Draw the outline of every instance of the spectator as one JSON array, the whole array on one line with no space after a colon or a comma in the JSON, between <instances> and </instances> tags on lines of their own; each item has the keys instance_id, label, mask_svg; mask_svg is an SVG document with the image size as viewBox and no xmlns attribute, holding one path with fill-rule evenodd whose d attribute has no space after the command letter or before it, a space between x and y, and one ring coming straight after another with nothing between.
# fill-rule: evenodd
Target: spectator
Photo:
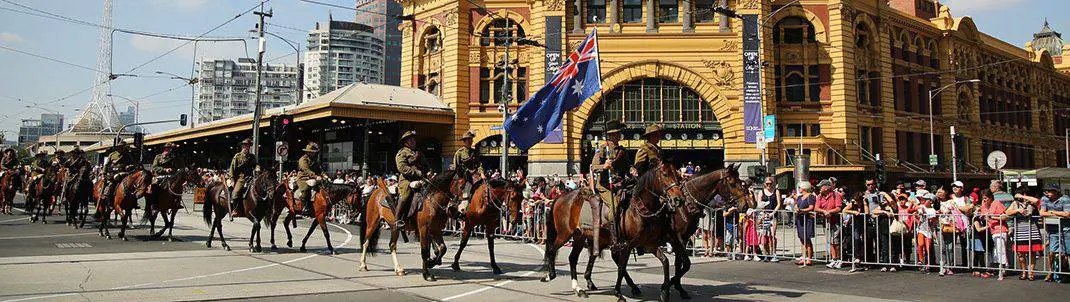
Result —
<instances>
[{"instance_id":1,"label":"spectator","mask_svg":"<svg viewBox=\"0 0 1070 302\"><path fill-rule=\"evenodd\" d=\"M952 198L946 198L947 194L946 190L941 187L937 189L937 196L946 196L941 201L939 211L941 215L939 220L941 233L940 244L940 275L953 275L954 273L950 267L954 266L955 244L963 233L967 231L968 220L959 209L960 208Z\"/></svg>"},{"instance_id":2,"label":"spectator","mask_svg":"<svg viewBox=\"0 0 1070 302\"><path fill-rule=\"evenodd\" d=\"M1037 256L1043 249L1042 237L1033 215L1035 211L1037 199L1033 197L1020 194L1016 194L1012 203L1005 212L1008 216L1013 217L1015 222L1013 226L1014 232L1012 236L1014 239L1013 248L1015 252L1017 261L1016 267L1026 271L1018 278L1022 280L1027 279L1031 281L1035 279L1034 268Z\"/></svg>"},{"instance_id":3,"label":"spectator","mask_svg":"<svg viewBox=\"0 0 1070 302\"><path fill-rule=\"evenodd\" d=\"M989 242L990 235L988 231L989 226L988 221L984 215L980 214L981 210L979 208L978 214L973 216L972 223L974 234L970 244L970 250L972 251L974 259L972 266L974 267L973 275L979 277L986 278L990 278L992 275L985 270L988 266L986 259L986 247L992 246Z\"/></svg>"},{"instance_id":4,"label":"spectator","mask_svg":"<svg viewBox=\"0 0 1070 302\"><path fill-rule=\"evenodd\" d=\"M1070 197L1062 194L1060 186L1053 184L1049 184L1044 191L1044 197L1041 198L1040 216L1043 217L1044 223L1048 236L1048 251L1047 264L1051 271L1056 271L1067 272L1061 267L1067 263L1070 259L1067 255L1070 254ZM1050 274L1045 277L1045 282L1061 281L1062 276L1055 274Z\"/></svg>"},{"instance_id":5,"label":"spectator","mask_svg":"<svg viewBox=\"0 0 1070 302\"><path fill-rule=\"evenodd\" d=\"M758 203L757 208L759 209L757 222L758 226L757 231L760 243L763 247L764 251L765 261L779 262L779 260L776 254L776 231L777 227L776 218L778 213L781 209L782 203L781 197L776 189L775 177L766 177L764 181L762 190L759 191L756 199Z\"/></svg>"},{"instance_id":6,"label":"spectator","mask_svg":"<svg viewBox=\"0 0 1070 302\"><path fill-rule=\"evenodd\" d=\"M868 214L867 225L866 246L870 251L867 255L875 262L883 264L890 263L890 222L894 213L891 208L893 202L890 195L882 192L880 194L870 195L866 200L866 209ZM881 271L896 270L895 268L884 265L877 265L881 267Z\"/></svg>"},{"instance_id":7,"label":"spectator","mask_svg":"<svg viewBox=\"0 0 1070 302\"><path fill-rule=\"evenodd\" d=\"M916 223L916 220L913 215L916 208L910 203L908 195L902 194L895 197L895 204L893 207L897 215L892 220L889 231L891 242L893 264L897 258L900 268L906 264L905 262L913 249L913 243L914 239L913 232L913 228ZM894 271L895 267L889 269Z\"/></svg>"},{"instance_id":8,"label":"spectator","mask_svg":"<svg viewBox=\"0 0 1070 302\"><path fill-rule=\"evenodd\" d=\"M916 212L918 218L916 230L917 252L917 257L920 263L918 264L926 275L930 273L929 251L932 244L932 238L934 237L936 221L937 220L936 211L932 206L933 199L935 199L935 195L928 193L916 197L919 201ZM941 270L941 275L944 273Z\"/></svg>"},{"instance_id":9,"label":"spectator","mask_svg":"<svg viewBox=\"0 0 1070 302\"><path fill-rule=\"evenodd\" d=\"M967 224L969 224L971 218L974 214L976 208L975 204L977 200L972 200L970 196L966 195L967 191L961 181L954 181L951 186L952 191L951 200L955 208L963 215ZM965 266L969 264L968 252L965 252L970 234L970 227L967 225L964 230L958 233L956 237L956 240L964 252L960 253L960 258L959 263Z\"/></svg>"},{"instance_id":10,"label":"spectator","mask_svg":"<svg viewBox=\"0 0 1070 302\"><path fill-rule=\"evenodd\" d=\"M823 180L818 185L819 191L814 211L818 217L825 221L826 225L826 236L830 249L829 261L826 267L831 268L842 268L842 260L840 252L840 244L842 240L842 234L840 226L840 212L843 206L843 199L841 195L833 190L834 186L830 180Z\"/></svg>"},{"instance_id":11,"label":"spectator","mask_svg":"<svg viewBox=\"0 0 1070 302\"><path fill-rule=\"evenodd\" d=\"M884 193L878 190L878 185L874 179L870 178L865 180L866 188L864 192L858 193L846 203L842 213L848 214L844 217L848 226L850 226L853 250L851 268L851 272L855 272L866 269L860 265L866 254L866 237L866 223L867 201L873 199L879 200L883 198Z\"/></svg>"},{"instance_id":12,"label":"spectator","mask_svg":"<svg viewBox=\"0 0 1070 302\"><path fill-rule=\"evenodd\" d=\"M988 220L988 230L991 236L992 242L991 248L992 262L998 265L998 279L1003 281L1005 274L1005 270L1008 264L1006 252L1006 242L1008 229L1005 222L1006 218L1005 209L1001 203L996 201L993 192L989 190L985 190L980 193L982 202L981 207L981 214L985 216Z\"/></svg>"},{"instance_id":13,"label":"spectator","mask_svg":"<svg viewBox=\"0 0 1070 302\"><path fill-rule=\"evenodd\" d=\"M813 247L812 240L815 234L815 219L812 213L814 209L817 197L811 194L812 187L810 182L798 182L798 193L795 199L796 209L795 224L797 235L804 249L802 257L794 264L804 267L812 265L813 253Z\"/></svg>"}]
</instances>

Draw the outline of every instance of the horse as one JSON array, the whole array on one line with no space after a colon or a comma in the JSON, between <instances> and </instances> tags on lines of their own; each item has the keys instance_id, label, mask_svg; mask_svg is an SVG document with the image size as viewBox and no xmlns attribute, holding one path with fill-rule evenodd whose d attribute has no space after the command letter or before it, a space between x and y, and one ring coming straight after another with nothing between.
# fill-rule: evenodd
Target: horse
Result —
<instances>
[{"instance_id":1,"label":"horse","mask_svg":"<svg viewBox=\"0 0 1070 302\"><path fill-rule=\"evenodd\" d=\"M51 215L52 203L56 187L53 183L56 173L51 168L43 173L35 180L29 183L26 190L26 207L31 216L31 222L36 222L40 216L41 222L47 224L46 217Z\"/></svg>"},{"instance_id":2,"label":"horse","mask_svg":"<svg viewBox=\"0 0 1070 302\"><path fill-rule=\"evenodd\" d=\"M753 197L744 186L745 182L739 179L740 175L738 171L739 165L729 165L728 167L689 179L681 185L684 201L684 206L671 214L669 243L673 251L686 251L688 242L697 229L700 221L705 216L705 210L715 210L729 204L736 204L741 206L753 204ZM690 295L684 290L680 282L681 277L690 269L691 264L688 252L676 252L675 257L675 274L669 279L683 299L690 299ZM714 198L719 195L721 199Z\"/></svg>"},{"instance_id":3,"label":"horse","mask_svg":"<svg viewBox=\"0 0 1070 302\"><path fill-rule=\"evenodd\" d=\"M437 281L434 276L429 269L442 263L442 259L446 252L446 246L443 240L443 233L450 211L451 203L458 195L457 186L451 186L457 173L453 169L434 176L420 193L413 196L413 205L420 201L423 205L415 218L421 249L422 270L425 281ZM431 258L430 251L432 243L435 245L435 256Z\"/></svg>"},{"instance_id":4,"label":"horse","mask_svg":"<svg viewBox=\"0 0 1070 302\"><path fill-rule=\"evenodd\" d=\"M139 170L130 173L117 183L114 190L112 210L119 214L121 228L118 237L124 241L128 240L125 234L133 209L137 207L137 200L143 197L147 189L151 182L149 173L144 170Z\"/></svg>"},{"instance_id":5,"label":"horse","mask_svg":"<svg viewBox=\"0 0 1070 302\"><path fill-rule=\"evenodd\" d=\"M174 228L175 217L179 209L185 208L182 201L183 191L187 183L191 183L197 185L200 183L200 178L194 171L189 168L180 168L175 171L174 175L164 180L162 184L149 184L153 187L151 194L145 194L145 212L141 219L150 221L150 233L154 237L161 237L166 230L168 233L167 237L168 241L174 241L172 233ZM155 222L158 213L163 215L164 225L159 232L155 232Z\"/></svg>"},{"instance_id":6,"label":"horse","mask_svg":"<svg viewBox=\"0 0 1070 302\"><path fill-rule=\"evenodd\" d=\"M98 230L99 236L110 239L109 224L112 206L110 206L111 202L108 197L110 195L106 191L106 187L104 177L107 176L100 175L95 183L94 183L92 191L92 198L95 204L96 210L94 217L99 221Z\"/></svg>"},{"instance_id":7,"label":"horse","mask_svg":"<svg viewBox=\"0 0 1070 302\"><path fill-rule=\"evenodd\" d=\"M80 228L84 227L89 210L89 203L92 198L92 191L93 187L91 171L87 165L75 170L67 170L68 175L61 191L61 198L67 209L66 214L66 222L70 225L76 228Z\"/></svg>"},{"instance_id":8,"label":"horse","mask_svg":"<svg viewBox=\"0 0 1070 302\"><path fill-rule=\"evenodd\" d=\"M12 214L14 198L21 185L22 177L21 169L12 169L6 171L0 181L0 213L7 214Z\"/></svg>"},{"instance_id":9,"label":"horse","mask_svg":"<svg viewBox=\"0 0 1070 302\"><path fill-rule=\"evenodd\" d=\"M222 181L207 184L207 186L202 213L204 222L210 227L210 233L206 242L206 247L211 248L214 234L218 231L219 237L222 247L228 251L232 250L226 242L223 234L222 221L229 211L229 198L230 192Z\"/></svg>"},{"instance_id":10,"label":"horse","mask_svg":"<svg viewBox=\"0 0 1070 302\"><path fill-rule=\"evenodd\" d=\"M462 216L464 224L461 234L461 241L451 266L454 271L459 271L460 267L458 263L461 254L467 244L473 230L478 225L484 226L490 255L490 263L494 274L503 274L496 262L494 254L494 244L495 232L500 225L503 215L509 215L509 219L515 223L519 223L521 218L521 204L523 197L524 179L514 182L503 179L491 179L484 182L471 193L471 200L466 211Z\"/></svg>"},{"instance_id":11,"label":"horse","mask_svg":"<svg viewBox=\"0 0 1070 302\"><path fill-rule=\"evenodd\" d=\"M269 169L264 169L251 178L244 193L240 196L241 208L236 210L239 214L239 216L246 217L252 224L248 245L251 252L262 252L261 244L260 231L262 226L261 222L273 212L275 198L275 192L277 185L275 173Z\"/></svg>"},{"instance_id":12,"label":"horse","mask_svg":"<svg viewBox=\"0 0 1070 302\"><path fill-rule=\"evenodd\" d=\"M548 274L540 281L547 282L556 278L556 261L557 253L571 238L573 248L569 255L570 274L573 290L579 297L588 297L587 290L597 290L591 278L596 257L601 251L610 247L608 244L594 247L595 231L592 227L583 226L581 220L581 211L590 205L590 200L597 197L589 190L574 190L557 198L546 215L546 245L544 257ZM679 194L675 190L679 181L679 176L672 165L663 164L657 169L649 171L641 177L636 186L645 194L634 195L628 200L623 200L617 205L621 212L638 203L633 201L638 197L648 198L655 202L669 194ZM577 283L576 268L580 254L586 245L590 250L588 261L584 275L588 289L580 288ZM618 271L617 291L619 296L619 278L624 278L632 289L633 295L639 295L641 291L626 271ZM602 224L597 232L599 242L611 242L609 224ZM644 231L649 231L653 235L661 232L660 230L646 230L634 229L632 234L636 235ZM623 213L617 217L618 222L624 219ZM618 235L624 236L623 229ZM651 218L657 218L656 212ZM599 212L591 215L601 215Z\"/></svg>"},{"instance_id":13,"label":"horse","mask_svg":"<svg viewBox=\"0 0 1070 302\"><path fill-rule=\"evenodd\" d=\"M345 184L337 184L325 182L320 184L312 199L313 213L314 218L311 223L308 232L302 241L300 251L305 253L307 241L318 225L324 234L328 249L331 254L337 254L332 245L326 219L327 215L334 206L341 202L351 207L360 203L361 191L357 186Z\"/></svg>"},{"instance_id":14,"label":"horse","mask_svg":"<svg viewBox=\"0 0 1070 302\"><path fill-rule=\"evenodd\" d=\"M283 220L283 225L287 235L287 247L292 248L292 234L290 230L291 223L296 230L296 226L297 214L303 212L303 204L299 199L295 198L293 189L289 183L284 181L278 184L272 194L272 205L268 214L264 218L270 229L270 233L271 251L277 250L275 239L275 230L278 222L278 218L282 215L283 209L287 210L287 214Z\"/></svg>"},{"instance_id":15,"label":"horse","mask_svg":"<svg viewBox=\"0 0 1070 302\"><path fill-rule=\"evenodd\" d=\"M397 227L397 218L394 213L385 203L396 205L396 196L392 195L382 178L374 177L373 182L375 186L369 195L364 201L364 214L358 222L358 229L362 246L362 252L358 271L368 271L366 263L367 255L376 253L378 243L381 232L379 220L384 220L386 224L390 226L390 243L389 248L392 258L396 275L401 276L406 273L397 260L397 239L402 230ZM405 226L411 230L412 223Z\"/></svg>"}]
</instances>

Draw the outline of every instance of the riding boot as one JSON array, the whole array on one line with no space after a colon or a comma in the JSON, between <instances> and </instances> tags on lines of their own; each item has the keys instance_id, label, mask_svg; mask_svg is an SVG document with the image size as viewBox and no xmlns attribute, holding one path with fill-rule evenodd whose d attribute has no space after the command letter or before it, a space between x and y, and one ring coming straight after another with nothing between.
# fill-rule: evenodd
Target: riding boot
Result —
<instances>
[{"instance_id":1,"label":"riding boot","mask_svg":"<svg viewBox=\"0 0 1070 302\"><path fill-rule=\"evenodd\" d=\"M399 202L394 212L395 217L395 221L396 227L400 229L404 227L408 218L409 207L412 200L408 201L403 201Z\"/></svg>"}]
</instances>

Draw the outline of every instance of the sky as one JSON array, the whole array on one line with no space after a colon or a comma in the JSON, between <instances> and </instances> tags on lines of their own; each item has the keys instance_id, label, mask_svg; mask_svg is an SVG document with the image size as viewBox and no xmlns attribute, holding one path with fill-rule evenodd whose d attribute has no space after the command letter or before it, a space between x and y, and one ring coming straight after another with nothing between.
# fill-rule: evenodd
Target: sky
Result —
<instances>
[{"instance_id":1,"label":"sky","mask_svg":"<svg viewBox=\"0 0 1070 302\"><path fill-rule=\"evenodd\" d=\"M21 119L36 118L49 110L64 113L69 124L88 101L97 72L0 48L0 128L10 140L14 139ZM182 46L186 42L115 33L113 44L113 73L132 73L139 77L121 77L111 82L111 94L140 101L140 121L175 119L180 114L189 112L191 89L181 82L155 73L159 71L189 76L194 58L194 43ZM103 0L0 0L0 46L96 69L101 28L13 12L8 9L26 10L11 3L16 3L66 17L97 23L101 22ZM126 29L192 36L198 36L215 27L221 26L205 36L220 37L252 37L248 31L255 28L258 19L251 13L232 19L237 15L257 5L258 0L113 0L113 27ZM1070 0L942 0L950 7L954 16L972 16L980 31L1016 45L1024 45L1041 26L1046 16L1055 30L1070 34L1070 19L1064 13L1070 11ZM266 30L304 45L308 32L291 29L312 29L317 21L326 21L329 13L337 20L353 20L356 12L292 0L272 0L266 5L274 11ZM197 43L196 57L232 59L256 55L256 40L248 39L248 48L239 42ZM269 36L265 59L272 63L293 64L297 59L292 48L279 39ZM154 132L177 128L177 123L148 127ZM121 98L114 98L117 109L122 112L131 104ZM339 5L352 6L355 0L318 0ZM168 51L172 52L153 61L149 61Z\"/></svg>"}]
</instances>

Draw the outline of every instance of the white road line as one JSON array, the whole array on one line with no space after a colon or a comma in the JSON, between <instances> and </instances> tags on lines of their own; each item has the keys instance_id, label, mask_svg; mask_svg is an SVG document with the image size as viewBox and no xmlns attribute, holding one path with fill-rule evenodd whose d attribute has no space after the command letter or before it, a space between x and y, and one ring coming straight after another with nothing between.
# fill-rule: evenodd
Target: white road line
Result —
<instances>
[{"instance_id":1,"label":"white road line","mask_svg":"<svg viewBox=\"0 0 1070 302\"><path fill-rule=\"evenodd\" d=\"M4 220L0 221L0 223L12 222L13 221L26 220L30 218L31 217L21 217L23 218L19 218Z\"/></svg>"},{"instance_id":2,"label":"white road line","mask_svg":"<svg viewBox=\"0 0 1070 302\"><path fill-rule=\"evenodd\" d=\"M167 280L156 282L145 283L111 288L107 290L119 290L128 289L172 282L185 281L218 276L241 272L263 269L296 262L312 258L318 256L318 254L313 254L282 262L274 263L259 266L220 272ZM14 302L53 298L78 295L81 293L66 293L62 294L58 294L30 297L8 300L4 300L1 302ZM327 224L334 226L347 233L347 237L345 241L337 247L340 248L351 242L353 237L352 233L347 230L343 227L332 223Z\"/></svg>"},{"instance_id":3,"label":"white road line","mask_svg":"<svg viewBox=\"0 0 1070 302\"><path fill-rule=\"evenodd\" d=\"M0 237L0 240L27 239L38 238L66 237L81 236L87 235L98 234L95 232L90 233L65 234L40 235L23 236L5 237Z\"/></svg>"},{"instance_id":4,"label":"white road line","mask_svg":"<svg viewBox=\"0 0 1070 302\"><path fill-rule=\"evenodd\" d=\"M508 284L517 281L515 280L506 280L490 286L485 286L481 288L467 292L448 297L441 299L443 301L447 301L475 294L489 290L495 288L501 287ZM545 254L544 250L536 245L528 243L527 245L538 251L540 255ZM519 277L526 277L538 272L539 271L533 270L523 274Z\"/></svg>"}]
</instances>

